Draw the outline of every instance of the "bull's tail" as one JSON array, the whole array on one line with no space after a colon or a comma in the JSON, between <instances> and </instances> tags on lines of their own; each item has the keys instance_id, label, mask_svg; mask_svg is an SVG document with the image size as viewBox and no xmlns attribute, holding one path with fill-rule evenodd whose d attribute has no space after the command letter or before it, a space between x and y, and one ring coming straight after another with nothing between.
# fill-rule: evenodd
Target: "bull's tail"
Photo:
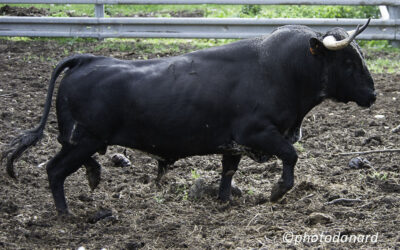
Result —
<instances>
[{"instance_id":1,"label":"bull's tail","mask_svg":"<svg viewBox=\"0 0 400 250\"><path fill-rule=\"evenodd\" d=\"M17 178L16 177L13 164L22 154L26 150L30 147L36 144L42 137L46 122L50 111L51 105L55 84L57 77L61 74L63 70L67 68L71 68L79 63L81 56L74 56L65 59L58 64L52 73L51 79L49 85L47 96L42 117L38 126L32 129L24 131L18 136L13 139L5 148L2 152L0 162L6 159L6 169L9 176L13 178Z\"/></svg>"}]
</instances>

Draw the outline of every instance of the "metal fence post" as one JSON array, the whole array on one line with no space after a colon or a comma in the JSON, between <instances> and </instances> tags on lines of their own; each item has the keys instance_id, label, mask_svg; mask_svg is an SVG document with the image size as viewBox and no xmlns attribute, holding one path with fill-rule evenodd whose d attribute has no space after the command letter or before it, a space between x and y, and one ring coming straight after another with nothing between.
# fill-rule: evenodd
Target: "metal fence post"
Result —
<instances>
[{"instance_id":1,"label":"metal fence post","mask_svg":"<svg viewBox=\"0 0 400 250\"><path fill-rule=\"evenodd\" d=\"M104 18L104 4L95 4L95 17L98 18ZM105 40L102 38L100 38L100 34L102 33L102 30L98 30L102 28L101 27L97 27L98 36L98 40L101 41Z\"/></svg>"},{"instance_id":2,"label":"metal fence post","mask_svg":"<svg viewBox=\"0 0 400 250\"><path fill-rule=\"evenodd\" d=\"M400 6L388 6L389 18L392 19L400 19ZM396 32L396 41L391 41L391 45L394 47L400 48L400 26L399 28L400 23L397 23Z\"/></svg>"},{"instance_id":3,"label":"metal fence post","mask_svg":"<svg viewBox=\"0 0 400 250\"><path fill-rule=\"evenodd\" d=\"M104 5L102 4L95 4L95 17L99 18L103 18L104 16Z\"/></svg>"}]
</instances>

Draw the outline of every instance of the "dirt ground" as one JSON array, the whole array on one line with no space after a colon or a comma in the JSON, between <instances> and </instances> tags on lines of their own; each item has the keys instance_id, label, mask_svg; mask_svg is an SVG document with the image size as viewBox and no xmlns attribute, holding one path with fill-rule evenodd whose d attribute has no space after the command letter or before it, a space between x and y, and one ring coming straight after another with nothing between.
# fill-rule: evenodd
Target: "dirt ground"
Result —
<instances>
[{"instance_id":1,"label":"dirt ground","mask_svg":"<svg viewBox=\"0 0 400 250\"><path fill-rule=\"evenodd\" d=\"M53 106L44 136L38 145L23 155L15 166L19 176L16 181L8 177L4 168L0 168L0 248L11 249L77 248L82 246L88 249L133 249L188 248L192 249L284 247L365 248L400 248L400 153L380 153L361 156L370 162L370 166L354 168L348 166L349 160L357 155L341 156L336 153L400 147L400 134L391 132L400 122L400 75L374 74L378 98L376 104L368 109L362 109L353 103L343 104L326 101L309 113L303 123L303 138L298 146L299 160L296 167L295 187L279 203L270 203L268 199L272 185L278 180L281 172L281 161L273 159L264 164L258 164L247 158L242 160L234 180L243 193L233 198L233 203L219 203L213 190L217 186L221 169L220 156L192 157L178 161L168 173L160 186L153 184L157 172L156 161L144 154L128 149L125 153L132 163L132 167L115 167L109 159L114 152L123 153L124 149L119 147L111 147L105 156L95 156L103 167L101 184L95 191L91 191L86 180L85 172L82 168L67 179L65 187L70 210L75 216L67 220L58 218L48 186L47 176L44 164L61 148L57 141L57 124ZM0 146L5 146L19 131L31 128L37 124L41 116L50 74L57 61L69 54L81 51L127 59L137 59L138 51L122 52L107 48L100 50L94 49L99 42L62 44L49 41L37 41L23 42L0 40ZM197 198L192 198L190 191L194 183L203 181L212 190ZM356 242L329 242L329 238L320 235L333 237L340 234L342 240L349 236L359 237ZM359 242L363 235L377 235L377 239ZM296 235L302 236L304 242L295 242ZM106 214L103 219L95 219L101 213ZM189 51L193 49L186 45L182 50ZM312 235L319 235L319 240L315 241ZM148 54L149 58L162 55ZM336 200L340 198L351 199L346 201Z\"/></svg>"}]
</instances>

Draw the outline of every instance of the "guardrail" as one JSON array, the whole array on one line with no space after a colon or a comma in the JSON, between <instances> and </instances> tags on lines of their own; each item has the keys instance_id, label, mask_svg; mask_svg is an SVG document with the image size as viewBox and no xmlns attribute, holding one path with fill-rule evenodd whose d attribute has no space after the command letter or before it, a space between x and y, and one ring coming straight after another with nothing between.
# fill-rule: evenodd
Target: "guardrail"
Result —
<instances>
[{"instance_id":1,"label":"guardrail","mask_svg":"<svg viewBox=\"0 0 400 250\"><path fill-rule=\"evenodd\" d=\"M400 41L400 0L287 0L68 0L0 0L0 4L10 3L31 4L47 4L51 3L60 4L95 4L95 17L70 17L66 18L52 17L20 17L6 16L0 17L0 36L59 37L87 37L102 38L115 37L170 38L246 38L269 33L276 27L289 24L306 25L318 30L323 31L338 26L348 29L354 29L357 25L365 23L364 19L282 18L275 18L271 19L265 18L110 18L104 17L104 4L111 4L204 4L222 4L237 5L248 4L271 5L381 5L381 11L386 11L385 18L371 20L370 27L357 38L359 39Z\"/></svg>"}]
</instances>

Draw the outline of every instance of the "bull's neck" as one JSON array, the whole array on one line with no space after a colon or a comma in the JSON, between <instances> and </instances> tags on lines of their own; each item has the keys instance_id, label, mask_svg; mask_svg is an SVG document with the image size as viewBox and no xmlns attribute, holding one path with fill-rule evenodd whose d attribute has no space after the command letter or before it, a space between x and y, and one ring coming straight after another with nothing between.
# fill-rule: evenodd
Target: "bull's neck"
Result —
<instances>
[{"instance_id":1,"label":"bull's neck","mask_svg":"<svg viewBox=\"0 0 400 250\"><path fill-rule=\"evenodd\" d=\"M297 102L298 104L300 119L303 119L313 108L319 104L325 99L326 95L327 77L326 68L323 63L317 65L312 63L307 66L308 69L304 70L304 68L296 73L295 79L304 79L300 83Z\"/></svg>"}]
</instances>

